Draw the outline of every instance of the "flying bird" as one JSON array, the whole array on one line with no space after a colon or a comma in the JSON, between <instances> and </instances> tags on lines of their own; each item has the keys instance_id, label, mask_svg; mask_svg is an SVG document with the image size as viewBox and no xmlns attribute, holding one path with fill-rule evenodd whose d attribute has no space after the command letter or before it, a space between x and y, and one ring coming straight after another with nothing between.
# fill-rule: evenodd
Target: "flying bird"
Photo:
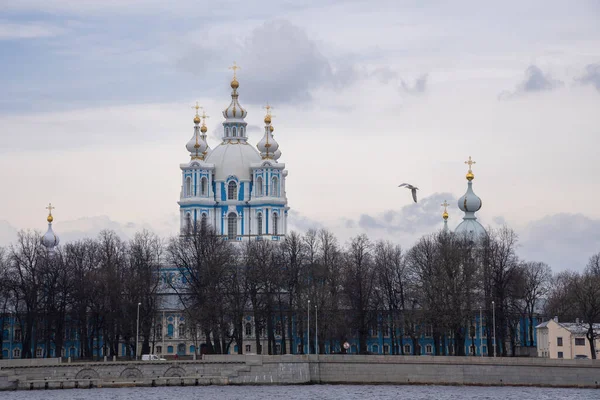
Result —
<instances>
[{"instance_id":1,"label":"flying bird","mask_svg":"<svg viewBox=\"0 0 600 400\"><path fill-rule=\"evenodd\" d=\"M398 187L405 187L410 190L411 190L412 196L415 203L417 202L417 197L416 192L418 189L417 187L407 183L403 183Z\"/></svg>"}]
</instances>

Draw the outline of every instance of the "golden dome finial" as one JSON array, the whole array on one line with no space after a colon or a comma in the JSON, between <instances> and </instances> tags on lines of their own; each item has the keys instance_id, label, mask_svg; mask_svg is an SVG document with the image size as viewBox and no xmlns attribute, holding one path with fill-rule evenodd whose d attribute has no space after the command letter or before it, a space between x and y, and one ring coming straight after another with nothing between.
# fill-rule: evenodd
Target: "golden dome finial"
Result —
<instances>
[{"instance_id":1,"label":"golden dome finial","mask_svg":"<svg viewBox=\"0 0 600 400\"><path fill-rule=\"evenodd\" d=\"M54 222L53 221L52 210L56 208L52 206L50 202L47 208L46 206L47 211L48 210L49 210L49 214L47 218L48 223Z\"/></svg>"},{"instance_id":2,"label":"golden dome finial","mask_svg":"<svg viewBox=\"0 0 600 400\"><path fill-rule=\"evenodd\" d=\"M442 216L444 220L447 220L449 216L448 211L447 213L447 208L449 205L446 200L440 205L444 207L444 212Z\"/></svg>"},{"instance_id":3,"label":"golden dome finial","mask_svg":"<svg viewBox=\"0 0 600 400\"><path fill-rule=\"evenodd\" d=\"M275 117L275 116L271 114L271 110L274 108L267 103L267 105L262 107L264 108L262 109L266 109L266 114L264 120L265 124L269 125L271 122L273 117Z\"/></svg>"},{"instance_id":4,"label":"golden dome finial","mask_svg":"<svg viewBox=\"0 0 600 400\"><path fill-rule=\"evenodd\" d=\"M236 78L236 71L241 68L238 66L237 65L235 61L234 61L232 66L231 66L228 68L233 70L233 79L230 84L233 90L237 89L239 87L239 83Z\"/></svg>"},{"instance_id":5,"label":"golden dome finial","mask_svg":"<svg viewBox=\"0 0 600 400\"><path fill-rule=\"evenodd\" d=\"M202 122L201 131L202 133L206 133L207 129L205 121L205 120L210 117L207 115L206 114L204 110L201 118L202 118Z\"/></svg>"},{"instance_id":6,"label":"golden dome finial","mask_svg":"<svg viewBox=\"0 0 600 400\"><path fill-rule=\"evenodd\" d=\"M473 162L471 157L470 155L468 161L463 162L466 164L468 164L469 167L468 172L466 176L466 178L468 181L472 181L474 179L474 175L472 172L472 165L477 163L474 160Z\"/></svg>"},{"instance_id":7,"label":"golden dome finial","mask_svg":"<svg viewBox=\"0 0 600 400\"><path fill-rule=\"evenodd\" d=\"M192 106L192 108L195 108L196 112L195 116L193 121L194 121L195 124L199 124L200 122L200 117L198 111L200 108L204 108L200 106L199 105L197 101L195 106Z\"/></svg>"}]
</instances>

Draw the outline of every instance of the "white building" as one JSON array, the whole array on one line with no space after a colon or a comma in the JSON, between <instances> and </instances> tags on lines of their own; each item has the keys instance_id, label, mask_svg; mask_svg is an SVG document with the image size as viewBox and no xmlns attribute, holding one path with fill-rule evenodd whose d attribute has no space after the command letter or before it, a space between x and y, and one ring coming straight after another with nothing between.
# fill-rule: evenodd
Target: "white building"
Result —
<instances>
[{"instance_id":1,"label":"white building","mask_svg":"<svg viewBox=\"0 0 600 400\"><path fill-rule=\"evenodd\" d=\"M589 342L586 337L587 325L579 322L571 323L559 323L557 316L555 318L540 324L536 326L537 334L537 345L538 357L558 359L592 358L590 350ZM597 357L600 357L600 338L595 339L595 346ZM600 334L600 324L594 324L594 330Z\"/></svg>"}]
</instances>

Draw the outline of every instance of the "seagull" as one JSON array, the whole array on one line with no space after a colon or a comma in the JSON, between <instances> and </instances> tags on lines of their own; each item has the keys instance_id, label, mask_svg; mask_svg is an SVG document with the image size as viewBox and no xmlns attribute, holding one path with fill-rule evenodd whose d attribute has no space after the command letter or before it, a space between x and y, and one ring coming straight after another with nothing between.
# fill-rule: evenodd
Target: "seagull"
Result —
<instances>
[{"instance_id":1,"label":"seagull","mask_svg":"<svg viewBox=\"0 0 600 400\"><path fill-rule=\"evenodd\" d=\"M416 192L418 189L417 187L407 183L403 183L397 187L405 187L410 190L411 190L412 196L415 203L417 202L417 197Z\"/></svg>"}]
</instances>

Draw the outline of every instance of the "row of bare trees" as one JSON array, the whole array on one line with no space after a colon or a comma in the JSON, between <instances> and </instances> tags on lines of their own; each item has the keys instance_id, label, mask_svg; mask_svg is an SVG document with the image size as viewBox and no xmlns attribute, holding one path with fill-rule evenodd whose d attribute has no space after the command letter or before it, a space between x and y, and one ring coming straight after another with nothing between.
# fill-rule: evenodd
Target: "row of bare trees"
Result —
<instances>
[{"instance_id":1,"label":"row of bare trees","mask_svg":"<svg viewBox=\"0 0 600 400\"><path fill-rule=\"evenodd\" d=\"M51 257L39 243L39 232L21 232L16 243L0 252L0 300L3 314L12 313L18 323L24 357L32 357L31 351L41 342L62 349L65 341L76 336L81 342L79 357L90 357L94 354L117 355L121 344L126 344L128 354L132 354L135 341L137 307L140 302L140 337L143 341L142 352L149 352L158 308L160 281L169 282L183 309L194 337L201 336L208 353L229 353L233 344L242 354L246 328L246 316L253 315L253 328L257 351L268 354L305 352L307 347L295 348L293 343L306 343L306 336L311 335L310 352L341 351L340 344L346 341L356 343L358 352L367 353L369 340L377 331L389 338L391 354L403 354L406 341L411 341L413 354L418 350L422 336L432 337L433 354L464 355L467 339L476 335L477 317L482 313L488 349L493 349L492 318L496 321L496 354L506 356L520 346L534 346L534 327L541 311L567 319L578 318L590 324L588 338L592 347L595 333L592 323L600 319L600 255L593 256L584 274L565 272L553 276L548 264L520 260L516 254L517 236L510 228L490 229L487 236L473 240L469 237L439 232L422 237L407 251L388 241L373 242L365 235L355 236L343 246L329 230L309 230L304 236L292 231L281 243L265 240L234 244L224 240L208 227L202 226L191 234L174 237L165 242L149 232L138 233L131 241L123 241L114 232L104 231L96 238L65 244ZM318 315L318 342L315 349L315 323L307 333L307 314ZM180 279L166 280L161 266L179 272ZM266 338L267 348L261 349L262 338Z\"/></svg>"}]
</instances>

